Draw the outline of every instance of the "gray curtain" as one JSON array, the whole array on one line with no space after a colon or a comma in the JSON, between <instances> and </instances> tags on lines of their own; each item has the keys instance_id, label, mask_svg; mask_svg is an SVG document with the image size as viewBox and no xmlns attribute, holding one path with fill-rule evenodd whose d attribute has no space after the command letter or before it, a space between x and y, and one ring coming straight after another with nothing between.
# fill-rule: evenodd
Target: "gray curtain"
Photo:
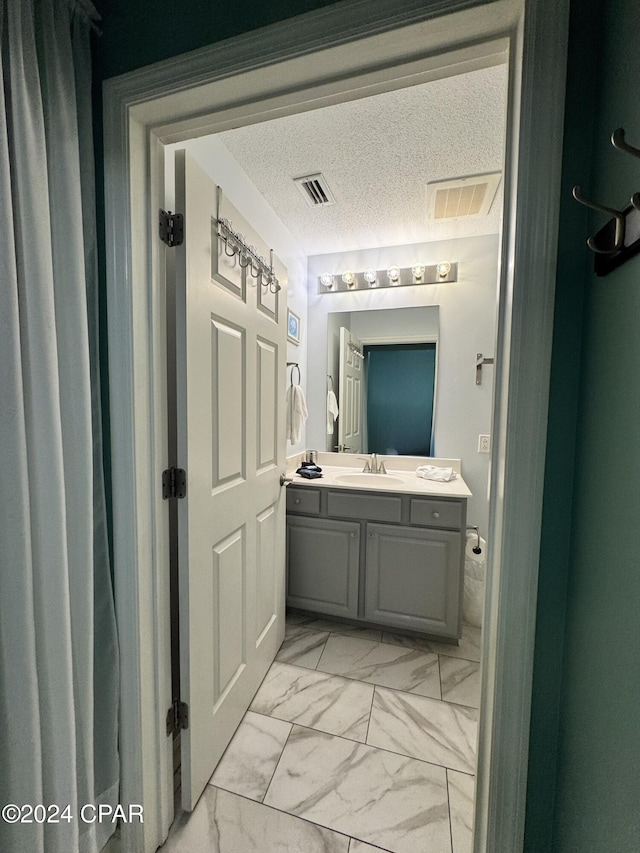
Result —
<instances>
[{"instance_id":1,"label":"gray curtain","mask_svg":"<svg viewBox=\"0 0 640 853\"><path fill-rule=\"evenodd\" d=\"M0 451L3 465L0 477L0 756L0 804L70 807L57 823L41 822L41 812L29 823L0 821L0 849L5 853L68 853L101 850L116 826L108 821L82 822L80 809L83 804L117 804L119 787L118 732L118 649L106 534L97 343L97 275L91 115L89 33L97 14L88 0L0 0L0 244Z\"/></svg>"}]
</instances>

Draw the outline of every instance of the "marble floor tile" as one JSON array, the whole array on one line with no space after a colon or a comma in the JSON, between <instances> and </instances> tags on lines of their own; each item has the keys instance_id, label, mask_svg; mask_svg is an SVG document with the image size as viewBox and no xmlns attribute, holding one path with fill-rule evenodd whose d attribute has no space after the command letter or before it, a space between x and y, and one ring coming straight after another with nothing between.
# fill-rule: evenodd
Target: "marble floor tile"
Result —
<instances>
[{"instance_id":1,"label":"marble floor tile","mask_svg":"<svg viewBox=\"0 0 640 853\"><path fill-rule=\"evenodd\" d=\"M323 632L309 629L304 626L287 624L284 642L277 653L276 660L282 662L315 669L322 653L326 641L329 636L329 632Z\"/></svg>"},{"instance_id":2,"label":"marble floor tile","mask_svg":"<svg viewBox=\"0 0 640 853\"><path fill-rule=\"evenodd\" d=\"M472 853L473 847L473 826L475 791L475 777L452 770L447 770L450 814L453 853Z\"/></svg>"},{"instance_id":3,"label":"marble floor tile","mask_svg":"<svg viewBox=\"0 0 640 853\"><path fill-rule=\"evenodd\" d=\"M286 623L288 625L300 625L310 620L310 617L306 615L288 610L285 617Z\"/></svg>"},{"instance_id":4,"label":"marble floor tile","mask_svg":"<svg viewBox=\"0 0 640 853\"><path fill-rule=\"evenodd\" d=\"M250 798L257 801L262 801L292 727L291 723L248 711L221 759L209 783L218 787Z\"/></svg>"},{"instance_id":5,"label":"marble floor tile","mask_svg":"<svg viewBox=\"0 0 640 853\"><path fill-rule=\"evenodd\" d=\"M336 625L332 633L376 642L380 642L382 638L382 629L361 628L344 624L342 625L336 624Z\"/></svg>"},{"instance_id":6,"label":"marble floor tile","mask_svg":"<svg viewBox=\"0 0 640 853\"><path fill-rule=\"evenodd\" d=\"M305 616L295 613L289 613L286 618L287 623L313 630L345 634L375 641L380 641L382 637L382 629L372 629L332 620L328 618L321 618L310 616Z\"/></svg>"},{"instance_id":7,"label":"marble floor tile","mask_svg":"<svg viewBox=\"0 0 640 853\"><path fill-rule=\"evenodd\" d=\"M357 839L352 838L350 844L349 853L385 853L384 848L368 844Z\"/></svg>"},{"instance_id":8,"label":"marble floor tile","mask_svg":"<svg viewBox=\"0 0 640 853\"><path fill-rule=\"evenodd\" d=\"M477 710L417 695L376 687L367 739L369 744L467 773L475 774L475 758L477 731Z\"/></svg>"},{"instance_id":9,"label":"marble floor tile","mask_svg":"<svg viewBox=\"0 0 640 853\"><path fill-rule=\"evenodd\" d=\"M416 853L423 850L432 853L451 853L446 775L444 768L337 737L294 726L266 795L265 803L395 853Z\"/></svg>"},{"instance_id":10,"label":"marble floor tile","mask_svg":"<svg viewBox=\"0 0 640 853\"><path fill-rule=\"evenodd\" d=\"M457 646L453 644L429 640L424 638L404 635L385 630L382 638L383 642L422 650L447 656L479 662L481 653L481 629L464 624L462 628L462 636Z\"/></svg>"},{"instance_id":11,"label":"marble floor tile","mask_svg":"<svg viewBox=\"0 0 640 853\"><path fill-rule=\"evenodd\" d=\"M296 817L273 809L229 792L208 786L191 815L184 814L176 821L166 842L160 849L159 853L302 853L348 853L349 838Z\"/></svg>"},{"instance_id":12,"label":"marble floor tile","mask_svg":"<svg viewBox=\"0 0 640 853\"><path fill-rule=\"evenodd\" d=\"M480 664L472 661L450 657L440 656L440 672L442 696L443 700L479 709L480 697Z\"/></svg>"},{"instance_id":13,"label":"marble floor tile","mask_svg":"<svg viewBox=\"0 0 640 853\"><path fill-rule=\"evenodd\" d=\"M438 659L437 655L417 650L355 638L351 636L332 634L328 639L317 667L318 670L344 676L366 682L407 691L439 699L441 694Z\"/></svg>"},{"instance_id":14,"label":"marble floor tile","mask_svg":"<svg viewBox=\"0 0 640 853\"><path fill-rule=\"evenodd\" d=\"M352 838L350 844L349 853L385 853L384 848L368 844L357 839Z\"/></svg>"},{"instance_id":15,"label":"marble floor tile","mask_svg":"<svg viewBox=\"0 0 640 853\"><path fill-rule=\"evenodd\" d=\"M269 670L250 707L252 711L362 742L365 742L374 686L347 679L290 665L275 662Z\"/></svg>"}]
</instances>

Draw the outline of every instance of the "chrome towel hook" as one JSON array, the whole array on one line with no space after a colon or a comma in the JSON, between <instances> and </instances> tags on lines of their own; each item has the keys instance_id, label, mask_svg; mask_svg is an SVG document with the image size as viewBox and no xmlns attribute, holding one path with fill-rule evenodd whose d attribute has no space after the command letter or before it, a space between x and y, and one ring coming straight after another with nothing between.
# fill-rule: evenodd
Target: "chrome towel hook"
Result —
<instances>
[{"instance_id":1,"label":"chrome towel hook","mask_svg":"<svg viewBox=\"0 0 640 853\"><path fill-rule=\"evenodd\" d=\"M587 238L587 244L593 251L598 253L609 254L615 251L619 251L624 247L625 229L625 217L623 212L616 209L604 206L591 201L584 196L579 185L573 187L572 194L575 200L581 204L589 208L614 217L615 223L615 229L613 245L607 248L602 248L597 245L593 236Z\"/></svg>"}]
</instances>

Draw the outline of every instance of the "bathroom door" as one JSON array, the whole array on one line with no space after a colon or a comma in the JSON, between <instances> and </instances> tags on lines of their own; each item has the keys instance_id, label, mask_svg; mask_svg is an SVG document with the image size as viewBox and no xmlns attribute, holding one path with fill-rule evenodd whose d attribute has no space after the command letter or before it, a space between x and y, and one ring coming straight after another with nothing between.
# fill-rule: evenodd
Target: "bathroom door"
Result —
<instances>
[{"instance_id":1,"label":"bathroom door","mask_svg":"<svg viewBox=\"0 0 640 853\"><path fill-rule=\"evenodd\" d=\"M363 378L363 344L347 329L341 326L340 332L339 393L338 443L339 449L352 453L360 453L362 449L362 400Z\"/></svg>"},{"instance_id":2,"label":"bathroom door","mask_svg":"<svg viewBox=\"0 0 640 853\"><path fill-rule=\"evenodd\" d=\"M183 809L192 810L278 650L284 631L284 591L285 491L279 481L285 465L284 393L286 364L286 287L275 296L248 274L238 287L228 284L217 268L224 262L238 264L223 256L216 233L218 193L214 182L184 151L176 152L176 209L185 216L185 241L176 251L178 466L187 469L187 496L178 502L178 550L181 700L189 705L189 724L181 734L182 787ZM237 221L235 229L250 234L247 222Z\"/></svg>"}]
</instances>

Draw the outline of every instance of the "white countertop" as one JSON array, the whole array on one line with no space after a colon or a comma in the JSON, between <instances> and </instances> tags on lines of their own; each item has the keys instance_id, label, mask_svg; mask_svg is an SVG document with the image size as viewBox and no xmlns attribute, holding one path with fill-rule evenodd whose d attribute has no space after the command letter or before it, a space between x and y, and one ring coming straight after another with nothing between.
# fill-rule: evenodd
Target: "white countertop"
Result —
<instances>
[{"instance_id":1,"label":"white countertop","mask_svg":"<svg viewBox=\"0 0 640 853\"><path fill-rule=\"evenodd\" d=\"M460 474L460 460L416 457L384 456L378 458L384 459L387 475L363 473L364 462L352 454L318 453L317 463L322 469L322 477L313 479L305 478L295 472L304 456L299 455L288 460L287 475L293 478L291 485L308 487L405 493L431 497L466 498L471 497L471 492ZM452 467L459 473L456 479L446 482L428 480L418 477L415 471L418 465L433 465L439 467Z\"/></svg>"}]
</instances>

